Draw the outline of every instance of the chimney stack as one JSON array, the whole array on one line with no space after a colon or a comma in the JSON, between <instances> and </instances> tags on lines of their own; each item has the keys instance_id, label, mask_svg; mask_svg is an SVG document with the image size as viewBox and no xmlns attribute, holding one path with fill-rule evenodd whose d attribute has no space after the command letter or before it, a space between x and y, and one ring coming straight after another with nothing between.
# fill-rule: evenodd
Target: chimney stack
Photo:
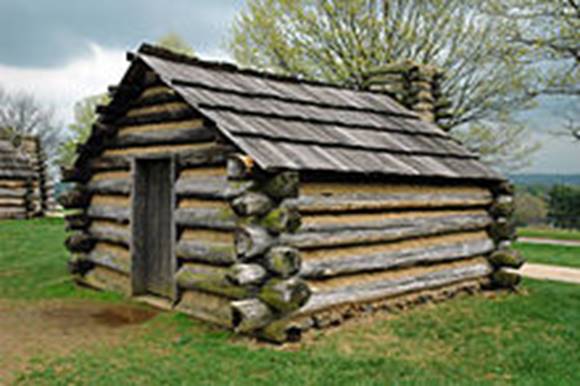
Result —
<instances>
[{"instance_id":1,"label":"chimney stack","mask_svg":"<svg viewBox=\"0 0 580 386\"><path fill-rule=\"evenodd\" d=\"M424 121L436 123L444 129L448 129L444 121L451 117L450 110L451 102L442 95L441 84L444 74L438 69L429 65L421 65L408 60L400 63L387 64L368 74L364 86L367 90L386 92L404 106L417 113Z\"/></svg>"}]
</instances>

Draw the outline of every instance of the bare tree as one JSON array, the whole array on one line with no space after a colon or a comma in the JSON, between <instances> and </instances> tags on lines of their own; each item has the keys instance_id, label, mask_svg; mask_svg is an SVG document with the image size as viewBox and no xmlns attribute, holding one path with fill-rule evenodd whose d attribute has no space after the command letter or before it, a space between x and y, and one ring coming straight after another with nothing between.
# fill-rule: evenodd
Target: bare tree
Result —
<instances>
[{"instance_id":1,"label":"bare tree","mask_svg":"<svg viewBox=\"0 0 580 386\"><path fill-rule=\"evenodd\" d=\"M41 105L31 94L21 93L10 94L0 86L0 134L8 137L12 139L16 142L23 136L33 135L39 138L48 157L51 158L55 155L62 135L62 130L59 125L55 122L54 111Z\"/></svg>"}]
</instances>

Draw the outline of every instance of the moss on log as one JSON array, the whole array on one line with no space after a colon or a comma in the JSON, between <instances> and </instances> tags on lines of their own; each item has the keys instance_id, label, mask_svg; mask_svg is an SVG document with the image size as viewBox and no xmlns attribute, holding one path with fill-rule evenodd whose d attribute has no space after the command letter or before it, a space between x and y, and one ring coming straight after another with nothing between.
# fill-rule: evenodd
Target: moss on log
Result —
<instances>
[{"instance_id":1,"label":"moss on log","mask_svg":"<svg viewBox=\"0 0 580 386\"><path fill-rule=\"evenodd\" d=\"M246 264L240 263L232 266L226 274L227 279L233 283L237 285L243 286L252 285L259 285L264 282L267 276L267 272L261 265L257 264Z\"/></svg>"},{"instance_id":2,"label":"moss on log","mask_svg":"<svg viewBox=\"0 0 580 386\"><path fill-rule=\"evenodd\" d=\"M526 262L523 256L519 251L512 249L505 249L496 251L489 256L489 261L496 267L506 267L518 269Z\"/></svg>"},{"instance_id":3,"label":"moss on log","mask_svg":"<svg viewBox=\"0 0 580 386\"><path fill-rule=\"evenodd\" d=\"M274 319L274 315L270 308L263 302L257 299L248 299L231 302L233 323L235 331L242 333L246 333L257 330L266 326Z\"/></svg>"},{"instance_id":4,"label":"moss on log","mask_svg":"<svg viewBox=\"0 0 580 386\"><path fill-rule=\"evenodd\" d=\"M220 265L230 265L237 262L237 258L235 248L233 244L221 243L205 241L187 240L180 240L176 247L176 254L178 258L188 261L194 261L211 264Z\"/></svg>"},{"instance_id":5,"label":"moss on log","mask_svg":"<svg viewBox=\"0 0 580 386\"><path fill-rule=\"evenodd\" d=\"M283 313L288 313L296 310L303 306L308 300L311 294L311 292L306 282L298 278L283 279L273 278L264 285L260 290L258 298L276 310Z\"/></svg>"},{"instance_id":6,"label":"moss on log","mask_svg":"<svg viewBox=\"0 0 580 386\"><path fill-rule=\"evenodd\" d=\"M244 286L236 285L227 279L228 268L223 268L198 264L185 264L176 275L177 284L182 288L187 289L192 289L222 296L233 299L240 299L252 297L256 293L256 289L252 286Z\"/></svg>"},{"instance_id":7,"label":"moss on log","mask_svg":"<svg viewBox=\"0 0 580 386\"><path fill-rule=\"evenodd\" d=\"M68 250L74 253L85 253L91 251L95 244L95 239L89 235L83 232L74 232L66 239L65 244Z\"/></svg>"},{"instance_id":8,"label":"moss on log","mask_svg":"<svg viewBox=\"0 0 580 386\"><path fill-rule=\"evenodd\" d=\"M271 210L273 206L272 200L266 195L256 192L248 192L234 199L231 203L233 210L240 216L263 216Z\"/></svg>"},{"instance_id":9,"label":"moss on log","mask_svg":"<svg viewBox=\"0 0 580 386\"><path fill-rule=\"evenodd\" d=\"M249 226L242 226L236 230L235 239L235 246L237 254L242 260L250 260L262 255L274 244L274 240L267 230L261 227L251 225Z\"/></svg>"},{"instance_id":10,"label":"moss on log","mask_svg":"<svg viewBox=\"0 0 580 386\"><path fill-rule=\"evenodd\" d=\"M294 248L286 246L273 246L266 254L264 260L264 265L269 272L276 276L284 278L288 278L298 273L302 264L299 251Z\"/></svg>"},{"instance_id":11,"label":"moss on log","mask_svg":"<svg viewBox=\"0 0 580 386\"><path fill-rule=\"evenodd\" d=\"M301 217L296 207L282 206L271 211L263 217L255 220L255 223L267 229L274 234L287 233L292 233L299 229L301 225Z\"/></svg>"},{"instance_id":12,"label":"moss on log","mask_svg":"<svg viewBox=\"0 0 580 386\"><path fill-rule=\"evenodd\" d=\"M491 282L494 287L499 288L505 288L512 289L518 286L521 281L521 277L518 273L504 269L500 269L496 271L491 275Z\"/></svg>"}]
</instances>

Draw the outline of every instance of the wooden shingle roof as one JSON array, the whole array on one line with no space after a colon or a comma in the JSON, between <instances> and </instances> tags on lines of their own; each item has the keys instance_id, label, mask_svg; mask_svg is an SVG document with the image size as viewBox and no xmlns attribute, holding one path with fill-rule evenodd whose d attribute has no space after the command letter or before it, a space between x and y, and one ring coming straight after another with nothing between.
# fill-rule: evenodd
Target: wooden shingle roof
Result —
<instances>
[{"instance_id":1,"label":"wooden shingle roof","mask_svg":"<svg viewBox=\"0 0 580 386\"><path fill-rule=\"evenodd\" d=\"M323 171L451 178L496 180L502 177L479 161L477 156L468 151L437 126L421 121L415 113L404 108L387 95L380 93L354 90L326 84L242 69L230 64L210 62L175 54L153 46L143 45L135 55L154 71L188 103L216 125L220 132L251 157L265 170L286 169L304 171Z\"/></svg>"}]
</instances>

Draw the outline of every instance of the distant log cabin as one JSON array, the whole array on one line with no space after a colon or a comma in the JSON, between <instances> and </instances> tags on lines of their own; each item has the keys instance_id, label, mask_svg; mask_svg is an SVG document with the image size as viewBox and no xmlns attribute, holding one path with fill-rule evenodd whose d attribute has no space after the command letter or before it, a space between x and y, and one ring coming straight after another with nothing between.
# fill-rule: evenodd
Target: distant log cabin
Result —
<instances>
[{"instance_id":1,"label":"distant log cabin","mask_svg":"<svg viewBox=\"0 0 580 386\"><path fill-rule=\"evenodd\" d=\"M298 339L303 331L339 324L345 319L369 312L448 298L460 292L470 293L485 288L510 288L518 284L519 276L505 267L518 268L523 261L509 246L515 234L509 218L512 208L512 190L505 178L488 168L444 131L398 103L384 92L360 91L249 70L229 64L204 61L144 44L137 53L129 53L130 67L118 86L111 88L112 102L98 109L100 116L87 142L79 147L75 167L64 171L65 180L76 184L63 201L69 211L67 248L73 253L69 268L79 282L101 289L118 291L236 331L280 342Z\"/></svg>"},{"instance_id":2,"label":"distant log cabin","mask_svg":"<svg viewBox=\"0 0 580 386\"><path fill-rule=\"evenodd\" d=\"M39 140L35 137L28 136L11 139L6 137L0 137L0 219L26 219L44 215L47 205L47 186L45 168L46 160Z\"/></svg>"}]
</instances>

